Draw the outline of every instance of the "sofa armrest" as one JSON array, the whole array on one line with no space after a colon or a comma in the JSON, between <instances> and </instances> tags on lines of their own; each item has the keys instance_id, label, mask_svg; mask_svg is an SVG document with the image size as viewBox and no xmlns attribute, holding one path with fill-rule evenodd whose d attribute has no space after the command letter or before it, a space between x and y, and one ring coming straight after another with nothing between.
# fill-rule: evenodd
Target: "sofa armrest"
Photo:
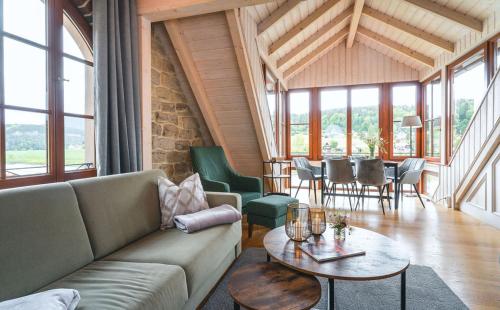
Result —
<instances>
[{"instance_id":1,"label":"sofa armrest","mask_svg":"<svg viewBox=\"0 0 500 310\"><path fill-rule=\"evenodd\" d=\"M224 182L216 181L205 179L201 179L202 184L203 188L205 191L222 192L230 192L230 185Z\"/></svg>"},{"instance_id":2,"label":"sofa armrest","mask_svg":"<svg viewBox=\"0 0 500 310\"><path fill-rule=\"evenodd\" d=\"M210 207L215 207L219 206L223 204L228 204L234 207L241 212L242 212L242 205L241 196L238 194L234 193L212 192L206 192L208 203Z\"/></svg>"},{"instance_id":3,"label":"sofa armrest","mask_svg":"<svg viewBox=\"0 0 500 310\"><path fill-rule=\"evenodd\" d=\"M237 175L233 177L232 182L234 189L237 189L248 192L258 192L262 194L262 182L261 178Z\"/></svg>"}]
</instances>

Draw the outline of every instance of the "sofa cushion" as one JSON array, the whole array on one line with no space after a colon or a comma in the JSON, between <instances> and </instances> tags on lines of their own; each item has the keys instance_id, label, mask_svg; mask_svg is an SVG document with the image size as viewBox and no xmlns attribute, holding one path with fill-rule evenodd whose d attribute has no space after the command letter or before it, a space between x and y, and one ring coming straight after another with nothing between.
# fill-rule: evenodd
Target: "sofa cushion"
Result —
<instances>
[{"instance_id":1,"label":"sofa cushion","mask_svg":"<svg viewBox=\"0 0 500 310\"><path fill-rule=\"evenodd\" d=\"M164 231L157 231L104 258L104 260L156 263L161 263L181 266L186 273L189 296L202 286L205 279L210 278L211 271L221 264L228 253L234 253L235 247L241 240L241 221L232 224L213 227L205 230L190 234L184 233L176 229L171 229Z\"/></svg>"},{"instance_id":2,"label":"sofa cushion","mask_svg":"<svg viewBox=\"0 0 500 310\"><path fill-rule=\"evenodd\" d=\"M268 196L253 200L247 204L247 211L249 215L252 214L258 215L271 218L276 218L281 216L286 215L287 209L288 204L292 203L296 203L299 201L296 199L288 196L274 195L270 195Z\"/></svg>"},{"instance_id":3,"label":"sofa cushion","mask_svg":"<svg viewBox=\"0 0 500 310\"><path fill-rule=\"evenodd\" d=\"M59 183L4 190L0 190L0 301L26 295L84 266L93 261L93 255L87 234L72 187L66 183Z\"/></svg>"},{"instance_id":4,"label":"sofa cushion","mask_svg":"<svg viewBox=\"0 0 500 310\"><path fill-rule=\"evenodd\" d=\"M78 180L70 182L75 191L80 209L88 232L95 258L98 259L150 233L159 229L161 217L160 213L157 182L159 176L165 176L161 170L151 170L142 172L124 174Z\"/></svg>"},{"instance_id":5,"label":"sofa cushion","mask_svg":"<svg viewBox=\"0 0 500 310\"><path fill-rule=\"evenodd\" d=\"M185 272L178 266L159 264L101 261L97 261L82 269L45 287L41 291L58 288L74 288L80 293L81 299L77 309L128 309L132 310L146 309L150 310L157 309L181 309L188 299Z\"/></svg>"}]
</instances>

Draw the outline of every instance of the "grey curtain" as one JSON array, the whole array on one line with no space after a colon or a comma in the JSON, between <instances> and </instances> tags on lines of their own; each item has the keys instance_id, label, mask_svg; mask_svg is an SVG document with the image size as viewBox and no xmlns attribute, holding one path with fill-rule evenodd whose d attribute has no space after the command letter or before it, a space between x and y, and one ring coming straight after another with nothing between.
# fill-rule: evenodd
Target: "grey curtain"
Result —
<instances>
[{"instance_id":1,"label":"grey curtain","mask_svg":"<svg viewBox=\"0 0 500 310\"><path fill-rule=\"evenodd\" d=\"M138 35L136 7L135 0L93 0L93 12L95 87L96 135L97 170L99 175L106 175L142 170L141 129L141 112L139 91Z\"/></svg>"}]
</instances>

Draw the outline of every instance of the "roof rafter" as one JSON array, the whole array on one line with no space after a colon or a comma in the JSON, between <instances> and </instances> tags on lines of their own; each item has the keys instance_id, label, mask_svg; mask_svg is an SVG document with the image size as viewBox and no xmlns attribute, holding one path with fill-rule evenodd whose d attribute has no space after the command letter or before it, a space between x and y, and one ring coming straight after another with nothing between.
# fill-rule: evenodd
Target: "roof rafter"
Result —
<instances>
[{"instance_id":1,"label":"roof rafter","mask_svg":"<svg viewBox=\"0 0 500 310\"><path fill-rule=\"evenodd\" d=\"M390 16L376 10L372 8L365 6L363 11L363 15L364 14L382 22L393 27L405 32L436 46L442 49L450 52L454 52L455 48L455 44L442 38L410 25L400 20L394 18Z\"/></svg>"},{"instance_id":2,"label":"roof rafter","mask_svg":"<svg viewBox=\"0 0 500 310\"><path fill-rule=\"evenodd\" d=\"M269 46L269 55L273 54L282 47L294 37L305 29L309 26L324 14L335 5L341 1L339 0L328 0L316 10L279 38Z\"/></svg>"},{"instance_id":3,"label":"roof rafter","mask_svg":"<svg viewBox=\"0 0 500 310\"><path fill-rule=\"evenodd\" d=\"M343 40L347 35L349 31L349 27L347 26L341 30L334 35L314 50L289 68L284 72L284 78L287 79L292 75L298 71L311 62L325 51L335 46Z\"/></svg>"},{"instance_id":4,"label":"roof rafter","mask_svg":"<svg viewBox=\"0 0 500 310\"><path fill-rule=\"evenodd\" d=\"M476 31L482 32L483 28L483 22L466 14L458 12L447 7L433 2L429 0L405 0L414 5L441 16L460 24L469 28Z\"/></svg>"},{"instance_id":5,"label":"roof rafter","mask_svg":"<svg viewBox=\"0 0 500 310\"><path fill-rule=\"evenodd\" d=\"M330 31L330 30L344 21L351 15L353 10L353 6L351 6L345 10L329 22L322 27L316 32L298 45L289 52L284 56L277 61L277 67L279 68L287 63L296 56L314 43Z\"/></svg>"},{"instance_id":6,"label":"roof rafter","mask_svg":"<svg viewBox=\"0 0 500 310\"><path fill-rule=\"evenodd\" d=\"M356 0L354 5L354 9L353 12L349 29L349 32L347 40L347 48L351 48L353 46L354 40L357 30L361 16L365 0Z\"/></svg>"},{"instance_id":7,"label":"roof rafter","mask_svg":"<svg viewBox=\"0 0 500 310\"><path fill-rule=\"evenodd\" d=\"M287 0L284 4L279 7L274 11L267 17L260 22L257 26L257 34L259 35L264 32L273 25L284 16L299 4L303 0Z\"/></svg>"},{"instance_id":8,"label":"roof rafter","mask_svg":"<svg viewBox=\"0 0 500 310\"><path fill-rule=\"evenodd\" d=\"M360 26L358 28L358 32L368 38L374 41L392 49L425 65L430 67L434 67L434 59L423 54L413 50L405 46L391 40L379 34Z\"/></svg>"}]
</instances>

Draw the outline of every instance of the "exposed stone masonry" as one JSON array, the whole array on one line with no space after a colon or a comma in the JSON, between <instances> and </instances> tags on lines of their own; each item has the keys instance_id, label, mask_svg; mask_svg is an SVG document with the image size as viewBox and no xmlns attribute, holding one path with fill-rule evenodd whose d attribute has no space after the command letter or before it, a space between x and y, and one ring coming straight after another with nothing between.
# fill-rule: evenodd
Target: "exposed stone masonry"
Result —
<instances>
[{"instance_id":1,"label":"exposed stone masonry","mask_svg":"<svg viewBox=\"0 0 500 310\"><path fill-rule=\"evenodd\" d=\"M168 55L165 45L166 32L158 27L152 27L152 66L151 70L152 90L152 154L153 168L162 169L172 181L178 183L193 173L189 151L189 146L202 146L211 143L200 133L205 122L193 109L193 103L189 103L181 87L171 58L176 56Z\"/></svg>"}]
</instances>

